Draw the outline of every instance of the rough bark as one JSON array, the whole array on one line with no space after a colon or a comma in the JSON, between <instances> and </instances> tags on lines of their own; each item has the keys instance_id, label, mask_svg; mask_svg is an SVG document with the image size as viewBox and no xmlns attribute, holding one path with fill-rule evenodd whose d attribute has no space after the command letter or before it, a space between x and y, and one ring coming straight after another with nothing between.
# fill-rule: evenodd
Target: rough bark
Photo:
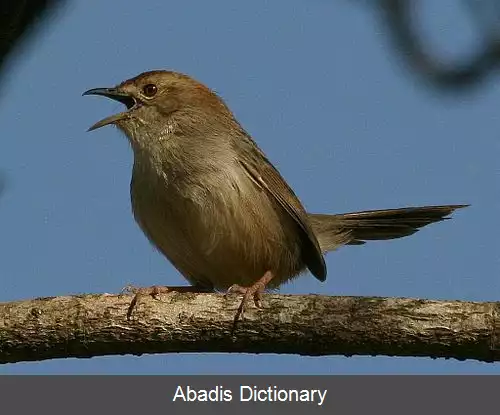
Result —
<instances>
[{"instance_id":1,"label":"rough bark","mask_svg":"<svg viewBox=\"0 0 500 415\"><path fill-rule=\"evenodd\" d=\"M252 305L233 331L233 317L240 300L236 297L225 298L219 294L168 293L157 300L147 297L141 300L130 321L125 317L132 297L128 295L86 295L44 298L0 304L0 363L72 357L88 357L106 355L181 352L226 352L298 354L303 355L365 355L420 356L478 360L490 362L500 360L500 339L499 303L487 302L436 301L401 298L304 296L288 295L264 295L264 309L258 310Z\"/></svg>"}]
</instances>

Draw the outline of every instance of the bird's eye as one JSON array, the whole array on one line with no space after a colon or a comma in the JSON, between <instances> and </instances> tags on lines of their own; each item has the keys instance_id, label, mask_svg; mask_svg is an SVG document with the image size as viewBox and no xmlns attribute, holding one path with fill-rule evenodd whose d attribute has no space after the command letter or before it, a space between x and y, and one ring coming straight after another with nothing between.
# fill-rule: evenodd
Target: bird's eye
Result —
<instances>
[{"instance_id":1,"label":"bird's eye","mask_svg":"<svg viewBox=\"0 0 500 415\"><path fill-rule=\"evenodd\" d=\"M143 87L143 94L147 97L152 97L157 94L157 89L156 85L152 84L148 84Z\"/></svg>"}]
</instances>

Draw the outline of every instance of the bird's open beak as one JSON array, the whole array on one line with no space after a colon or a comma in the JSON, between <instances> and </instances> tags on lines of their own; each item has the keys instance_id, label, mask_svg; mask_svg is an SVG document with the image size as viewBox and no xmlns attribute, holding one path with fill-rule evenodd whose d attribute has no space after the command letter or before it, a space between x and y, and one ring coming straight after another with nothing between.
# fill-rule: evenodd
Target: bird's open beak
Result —
<instances>
[{"instance_id":1,"label":"bird's open beak","mask_svg":"<svg viewBox=\"0 0 500 415\"><path fill-rule=\"evenodd\" d=\"M106 125L116 123L116 122L125 118L128 116L128 111L136 105L136 100L130 95L115 88L96 88L85 91L82 95L100 95L118 101L127 106L127 111L122 112L108 117L99 121L90 127L87 131L91 131L102 127Z\"/></svg>"}]
</instances>

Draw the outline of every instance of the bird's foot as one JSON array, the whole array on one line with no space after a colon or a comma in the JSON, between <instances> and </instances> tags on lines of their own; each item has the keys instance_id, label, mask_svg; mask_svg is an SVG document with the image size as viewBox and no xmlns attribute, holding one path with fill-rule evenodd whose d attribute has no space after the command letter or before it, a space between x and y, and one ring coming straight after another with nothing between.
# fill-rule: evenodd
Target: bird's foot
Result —
<instances>
[{"instance_id":1,"label":"bird's foot","mask_svg":"<svg viewBox=\"0 0 500 415\"><path fill-rule=\"evenodd\" d=\"M147 287L135 287L131 285L128 285L121 290L121 294L135 294L129 306L127 313L127 320L130 320L133 311L136 307L140 298L146 296L151 296L154 300L159 300L159 295L168 293L172 292L189 293L206 293L214 291L206 287L194 286L156 286L158 285Z\"/></svg>"},{"instance_id":2,"label":"bird's foot","mask_svg":"<svg viewBox=\"0 0 500 415\"><path fill-rule=\"evenodd\" d=\"M235 284L229 287L225 295L226 296L232 294L242 294L243 296L242 300L234 318L234 324L235 326L241 316L242 321L244 318L244 312L246 308L248 300L253 297L256 308L262 308L262 293L265 289L268 283L272 280L274 276L271 271L267 271L263 276L250 287L245 287Z\"/></svg>"}]
</instances>

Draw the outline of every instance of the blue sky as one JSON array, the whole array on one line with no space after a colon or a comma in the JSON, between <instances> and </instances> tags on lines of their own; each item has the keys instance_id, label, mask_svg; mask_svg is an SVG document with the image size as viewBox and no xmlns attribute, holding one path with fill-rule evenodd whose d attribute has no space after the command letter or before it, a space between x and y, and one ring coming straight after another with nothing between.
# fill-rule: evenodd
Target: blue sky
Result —
<instances>
[{"instance_id":1,"label":"blue sky","mask_svg":"<svg viewBox=\"0 0 500 415\"><path fill-rule=\"evenodd\" d=\"M327 256L328 280L323 284L308 274L281 289L283 293L384 296L491 301L500 300L499 226L500 95L499 78L493 77L473 93L443 96L425 87L389 49L383 26L366 2L351 2L291 0L286 2L256 0L251 2L215 1L166 2L162 0L107 2L76 0L56 15L56 22L40 31L23 54L13 60L0 90L0 124L3 128L0 167L7 174L7 188L0 201L0 283L0 302L34 297L102 292L116 293L125 285L184 284L176 270L150 245L132 219L128 192L133 154L125 138L113 127L85 133L90 124L121 109L120 103L80 95L88 88L113 85L144 71L163 68L186 72L216 90L282 173L311 212L339 212L429 204L469 203L473 206L456 214L454 220L432 226L409 238L344 248ZM128 373L133 374L216 373L499 373L499 365L418 358L356 357L314 357L226 354L170 354L164 355L71 359L1 365L0 373ZM434 40L434 49L453 57L477 46L479 39L453 2L427 2L420 24L427 38Z\"/></svg>"}]
</instances>

